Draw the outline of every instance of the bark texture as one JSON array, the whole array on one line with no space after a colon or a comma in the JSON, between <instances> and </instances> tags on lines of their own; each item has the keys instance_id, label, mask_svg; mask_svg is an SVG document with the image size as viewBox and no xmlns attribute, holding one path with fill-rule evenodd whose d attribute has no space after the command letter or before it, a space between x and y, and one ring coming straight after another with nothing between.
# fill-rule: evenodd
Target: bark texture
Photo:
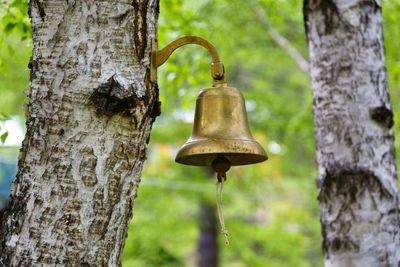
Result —
<instances>
[{"instance_id":1,"label":"bark texture","mask_svg":"<svg viewBox=\"0 0 400 267\"><path fill-rule=\"evenodd\" d=\"M30 63L31 79L30 101L27 110L27 131L19 159L19 170L12 191L12 203L2 228L0 266L119 266L129 221L132 216L133 201L136 196L142 167L146 157L146 150L152 124L159 111L158 92L157 85L149 83L149 66L150 40L156 37L156 26L158 15L158 0L112 1L55 0L49 1L30 0L30 9L33 31L33 55Z\"/></svg>"},{"instance_id":2,"label":"bark texture","mask_svg":"<svg viewBox=\"0 0 400 267\"><path fill-rule=\"evenodd\" d=\"M317 183L320 191L319 196L325 260L325 266L372 266L377 267L400 266L399 205L393 131L393 115L387 87L382 28L381 1L377 0L306 0L304 6L305 23L310 55L310 70L314 101L315 134L316 138L318 173Z\"/></svg>"}]
</instances>

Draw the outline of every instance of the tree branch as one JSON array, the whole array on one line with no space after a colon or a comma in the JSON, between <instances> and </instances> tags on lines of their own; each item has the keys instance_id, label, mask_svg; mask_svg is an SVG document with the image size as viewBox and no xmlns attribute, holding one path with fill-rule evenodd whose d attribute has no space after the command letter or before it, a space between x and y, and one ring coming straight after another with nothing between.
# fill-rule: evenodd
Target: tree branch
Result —
<instances>
[{"instance_id":1,"label":"tree branch","mask_svg":"<svg viewBox=\"0 0 400 267\"><path fill-rule=\"evenodd\" d=\"M290 57L295 61L299 69L304 72L308 73L309 69L309 63L300 53L285 37L281 35L275 30L271 26L268 20L268 18L262 6L256 1L252 1L250 5L252 9L255 14L257 19L262 26L266 31L273 41L285 50Z\"/></svg>"}]
</instances>

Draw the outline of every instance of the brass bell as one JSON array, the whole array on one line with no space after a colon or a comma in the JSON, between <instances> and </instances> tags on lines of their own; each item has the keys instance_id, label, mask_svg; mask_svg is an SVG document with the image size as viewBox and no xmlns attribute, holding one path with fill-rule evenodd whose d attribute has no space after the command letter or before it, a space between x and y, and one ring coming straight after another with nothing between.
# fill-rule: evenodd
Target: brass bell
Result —
<instances>
[{"instance_id":1,"label":"brass bell","mask_svg":"<svg viewBox=\"0 0 400 267\"><path fill-rule=\"evenodd\" d=\"M264 150L253 138L249 129L244 99L239 90L233 87L229 87L225 84L218 84L215 86L201 91L196 101L194 124L191 136L178 152L175 161L182 164L200 166L213 166L214 169L222 160L226 162L228 168L232 166L258 163L267 160L267 156Z\"/></svg>"},{"instance_id":2,"label":"brass bell","mask_svg":"<svg viewBox=\"0 0 400 267\"><path fill-rule=\"evenodd\" d=\"M214 46L206 40L197 36L184 36L172 42L161 50L157 50L157 45L155 41L151 41L151 56L150 81L154 83L157 81L157 67L163 64L176 49L187 44L196 44L202 46L207 49L212 58L211 71L211 75L213 79L213 87L201 91L197 99L195 113L194 124L191 136L178 152L175 161L182 164L200 166L210 166L217 174L217 210L222 232L225 237L226 244L228 244L228 232L225 226L222 210L222 191L223 183L226 179L226 173L232 166L258 163L267 160L266 154L262 147L254 140L249 130L244 100L240 92L235 88L226 86L224 66Z\"/></svg>"}]
</instances>

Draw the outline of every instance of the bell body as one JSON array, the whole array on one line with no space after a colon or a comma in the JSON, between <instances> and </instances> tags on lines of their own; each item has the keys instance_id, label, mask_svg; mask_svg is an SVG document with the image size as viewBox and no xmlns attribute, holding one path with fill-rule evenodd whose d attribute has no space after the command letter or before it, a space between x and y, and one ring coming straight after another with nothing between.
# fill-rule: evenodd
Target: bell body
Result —
<instances>
[{"instance_id":1,"label":"bell body","mask_svg":"<svg viewBox=\"0 0 400 267\"><path fill-rule=\"evenodd\" d=\"M205 166L210 166L215 159L223 157L229 160L232 166L250 164L261 162L268 159L263 149L253 138L249 130L247 117L244 100L239 90L235 88L220 85L218 86L203 90L200 92L196 102L194 124L191 136L179 151L176 157L176 162L188 165Z\"/></svg>"}]
</instances>

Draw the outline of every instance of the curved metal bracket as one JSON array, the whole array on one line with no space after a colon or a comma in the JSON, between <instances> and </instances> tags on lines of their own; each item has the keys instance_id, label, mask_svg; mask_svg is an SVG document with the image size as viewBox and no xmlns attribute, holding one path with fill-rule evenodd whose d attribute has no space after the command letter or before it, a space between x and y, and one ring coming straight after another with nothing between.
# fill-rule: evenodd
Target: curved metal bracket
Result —
<instances>
[{"instance_id":1,"label":"curved metal bracket","mask_svg":"<svg viewBox=\"0 0 400 267\"><path fill-rule=\"evenodd\" d=\"M164 64L173 52L180 47L189 44L196 44L206 48L210 53L212 58L211 71L211 75L214 81L213 85L222 84L226 84L225 77L224 67L220 59L215 47L211 43L204 39L200 37L194 36L184 36L172 42L162 49L157 51L157 45L155 41L152 41L151 64L151 81L155 82L157 78L157 69L160 65Z\"/></svg>"}]
</instances>

